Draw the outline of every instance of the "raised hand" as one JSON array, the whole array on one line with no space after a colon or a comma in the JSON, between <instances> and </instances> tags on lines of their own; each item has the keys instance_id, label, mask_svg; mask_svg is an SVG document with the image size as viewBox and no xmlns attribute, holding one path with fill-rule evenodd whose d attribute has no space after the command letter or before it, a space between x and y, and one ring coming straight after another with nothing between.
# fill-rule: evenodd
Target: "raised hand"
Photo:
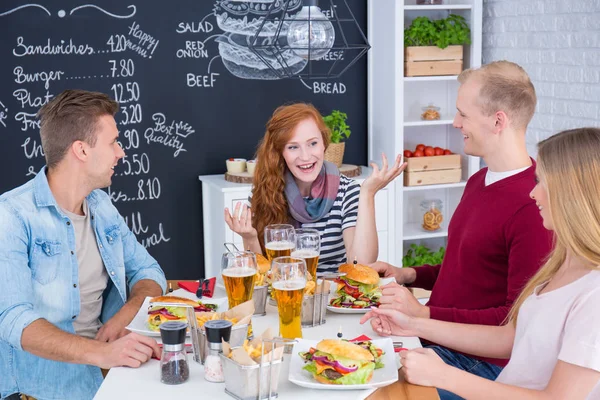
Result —
<instances>
[{"instance_id":1,"label":"raised hand","mask_svg":"<svg viewBox=\"0 0 600 400\"><path fill-rule=\"evenodd\" d=\"M258 235L256 229L252 225L252 216L251 209L245 203L240 211L241 202L238 202L235 207L232 216L230 213L228 208L225 208L224 213L224 220L232 231L240 235L243 239L248 240L255 239Z\"/></svg>"},{"instance_id":2,"label":"raised hand","mask_svg":"<svg viewBox=\"0 0 600 400\"><path fill-rule=\"evenodd\" d=\"M380 170L376 163L370 163L373 169L371 175L365 180L361 186L361 190L374 195L402 173L406 167L408 163L401 163L401 156L397 155L394 165L390 168L388 168L388 163L387 158L383 152L382 155L382 166Z\"/></svg>"}]
</instances>

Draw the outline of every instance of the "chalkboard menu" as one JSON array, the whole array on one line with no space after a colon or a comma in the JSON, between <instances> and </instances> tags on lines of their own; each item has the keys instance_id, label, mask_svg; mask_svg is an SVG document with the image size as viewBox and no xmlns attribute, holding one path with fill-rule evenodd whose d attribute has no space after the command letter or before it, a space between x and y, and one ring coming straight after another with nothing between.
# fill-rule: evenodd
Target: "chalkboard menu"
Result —
<instances>
[{"instance_id":1,"label":"chalkboard menu","mask_svg":"<svg viewBox=\"0 0 600 400\"><path fill-rule=\"evenodd\" d=\"M115 169L112 185L105 189L139 240L159 262L169 279L193 279L201 276L204 266L201 186L198 175L225 173L225 160L231 157L252 158L270 115L277 106L292 101L310 101L325 115L336 108L347 113L352 135L346 145L345 163L365 165L367 155L367 62L364 56L340 77L328 80L277 79L245 46L250 31L271 4L280 7L282 0L202 0L144 1L100 0L93 3L67 0L31 3L3 0L0 4L0 167L3 172L0 187L2 193L32 179L45 163L39 136L39 123L35 117L38 109L63 90L73 88L100 91L108 94L120 103L120 110L116 116L122 146L127 155ZM365 0L347 0L360 28L366 33L367 7ZM292 54L287 61L300 72L307 61ZM344 55L333 51L319 63L336 62ZM333 12L328 1L322 12L331 18ZM301 0L290 0L291 7L301 7Z\"/></svg>"}]
</instances>

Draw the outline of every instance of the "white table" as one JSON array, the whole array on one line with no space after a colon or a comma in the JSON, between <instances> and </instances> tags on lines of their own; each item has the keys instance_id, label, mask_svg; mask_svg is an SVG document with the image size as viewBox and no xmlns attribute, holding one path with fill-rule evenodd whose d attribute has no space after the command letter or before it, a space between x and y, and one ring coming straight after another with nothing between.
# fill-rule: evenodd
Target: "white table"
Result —
<instances>
[{"instance_id":1,"label":"white table","mask_svg":"<svg viewBox=\"0 0 600 400\"><path fill-rule=\"evenodd\" d=\"M153 359L137 369L121 367L111 369L96 395L94 400L113 400L117 399L138 400L146 400L156 398L201 399L234 399L224 392L225 383L211 383L204 379L203 365L193 361L193 355L189 353L188 358L190 366L190 378L186 383L179 385L167 385L160 382L159 361ZM370 324L360 325L359 320L362 314L342 314L334 313L328 311L325 324L310 328L303 328L303 338L311 339L335 338L341 325L344 338L351 339L364 334L374 339L378 337L371 329ZM309 398L317 399L327 395L327 400L340 400L363 399L370 395L374 390L361 390L351 391L329 390L325 391L300 387L288 381L289 361L293 354L285 356L281 371L278 392L281 399L305 400ZM267 304L267 316L253 316L252 321L254 334L259 335L268 327L273 327L277 332L278 328L277 308ZM417 337L391 337L396 341L402 341L405 347L410 349L422 346ZM215 296L224 296L223 292L217 288Z\"/></svg>"}]
</instances>

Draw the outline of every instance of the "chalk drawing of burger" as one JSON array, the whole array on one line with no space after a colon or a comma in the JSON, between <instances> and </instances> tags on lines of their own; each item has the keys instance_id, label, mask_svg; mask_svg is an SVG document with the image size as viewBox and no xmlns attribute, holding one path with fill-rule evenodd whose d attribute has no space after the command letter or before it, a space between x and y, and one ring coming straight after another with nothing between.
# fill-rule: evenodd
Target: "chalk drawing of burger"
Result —
<instances>
[{"instance_id":1,"label":"chalk drawing of burger","mask_svg":"<svg viewBox=\"0 0 600 400\"><path fill-rule=\"evenodd\" d=\"M273 4L272 16L281 13L285 3L281 0L218 0L215 5L214 14L217 20L217 24L225 33L216 39L219 44L219 52L225 66L233 75L243 79L270 80L279 79L285 66L287 73L297 74L305 68L308 62L289 49L273 52L268 49L257 49L259 56L249 49L249 44L261 27L269 8ZM279 49L287 47L287 40L286 35L288 24L287 19L292 17L302 8L302 0L289 0L288 13L279 37L275 38L280 20L268 20L260 31L258 45L266 46L273 45L276 39ZM275 71L273 71L265 62L269 63Z\"/></svg>"}]
</instances>

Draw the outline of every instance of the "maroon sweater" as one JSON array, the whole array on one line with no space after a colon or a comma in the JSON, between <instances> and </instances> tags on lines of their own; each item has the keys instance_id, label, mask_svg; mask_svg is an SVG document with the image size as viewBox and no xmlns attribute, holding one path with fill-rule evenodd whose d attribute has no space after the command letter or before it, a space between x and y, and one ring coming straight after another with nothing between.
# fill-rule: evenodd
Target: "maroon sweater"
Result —
<instances>
[{"instance_id":1,"label":"maroon sweater","mask_svg":"<svg viewBox=\"0 0 600 400\"><path fill-rule=\"evenodd\" d=\"M535 184L535 163L531 168L485 187L486 168L479 171L468 180L461 200L450 222L446 254L441 265L416 267L417 279L410 286L433 290L429 303L431 319L470 324L501 325L515 300L526 283L540 267L551 249L552 233L543 227L542 220L537 207L529 195ZM508 360L479 358L503 367Z\"/></svg>"}]
</instances>

